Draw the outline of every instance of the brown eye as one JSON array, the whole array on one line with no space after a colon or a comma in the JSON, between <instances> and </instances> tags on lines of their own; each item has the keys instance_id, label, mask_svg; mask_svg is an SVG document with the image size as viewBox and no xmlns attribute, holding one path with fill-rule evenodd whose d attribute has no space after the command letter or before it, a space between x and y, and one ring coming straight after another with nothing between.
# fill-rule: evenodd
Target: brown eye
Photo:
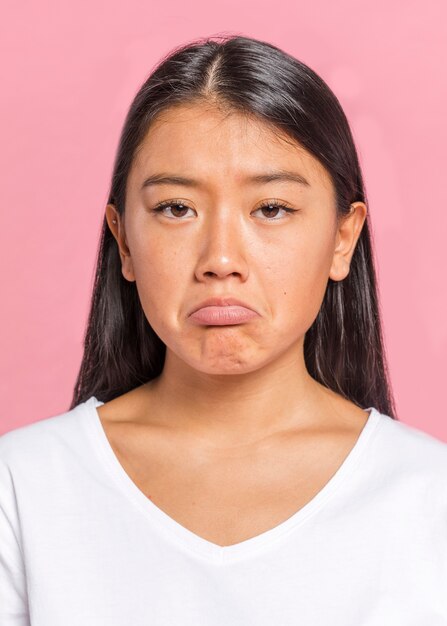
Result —
<instances>
[{"instance_id":1,"label":"brown eye","mask_svg":"<svg viewBox=\"0 0 447 626\"><path fill-rule=\"evenodd\" d=\"M166 209L172 210L172 214L173 218L177 218L184 217L185 213L191 208L183 203L179 202L165 201L156 206L153 210L155 212L164 214L167 217L172 217L162 212Z\"/></svg>"},{"instance_id":2,"label":"brown eye","mask_svg":"<svg viewBox=\"0 0 447 626\"><path fill-rule=\"evenodd\" d=\"M276 217L276 216L280 210L281 207L280 207L276 205L266 205L258 209L263 212L266 217ZM267 211L268 215L265 215Z\"/></svg>"},{"instance_id":3,"label":"brown eye","mask_svg":"<svg viewBox=\"0 0 447 626\"><path fill-rule=\"evenodd\" d=\"M281 203L275 202L274 201L265 204L260 207L254 211L262 211L267 213L267 219L264 221L277 221L283 218L277 216L279 211L282 210L288 213L293 213L297 211L290 208Z\"/></svg>"}]
</instances>

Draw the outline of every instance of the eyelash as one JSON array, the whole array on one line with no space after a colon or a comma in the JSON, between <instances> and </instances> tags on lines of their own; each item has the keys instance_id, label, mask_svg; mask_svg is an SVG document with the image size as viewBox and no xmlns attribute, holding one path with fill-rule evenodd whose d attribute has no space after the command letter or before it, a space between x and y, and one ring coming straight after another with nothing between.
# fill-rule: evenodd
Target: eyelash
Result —
<instances>
[{"instance_id":1,"label":"eyelash","mask_svg":"<svg viewBox=\"0 0 447 626\"><path fill-rule=\"evenodd\" d=\"M165 201L161 202L155 206L152 210L153 212L160 213L167 207L176 206L176 207L180 206L190 210L190 207L183 202L174 200L175 201ZM291 208L276 200L274 200L266 203L257 208L256 211L261 210L264 208L277 208L282 209L288 213L294 213L298 211ZM281 221L276 217L271 219L265 217L263 221ZM181 220L183 218L168 218L170 219Z\"/></svg>"}]
</instances>

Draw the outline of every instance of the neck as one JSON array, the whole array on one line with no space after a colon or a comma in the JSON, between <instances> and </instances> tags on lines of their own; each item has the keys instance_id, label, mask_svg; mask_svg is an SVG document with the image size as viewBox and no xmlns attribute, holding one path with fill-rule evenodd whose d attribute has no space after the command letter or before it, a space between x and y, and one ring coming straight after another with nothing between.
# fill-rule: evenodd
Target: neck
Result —
<instances>
[{"instance_id":1,"label":"neck","mask_svg":"<svg viewBox=\"0 0 447 626\"><path fill-rule=\"evenodd\" d=\"M227 443L256 440L292 428L301 428L317 427L323 416L329 413L337 395L313 379L306 369L301 344L301 350L295 348L265 366L244 374L212 374L202 372L190 367L167 348L163 371L160 376L143 386L148 396L148 410L159 420L199 436Z\"/></svg>"}]
</instances>

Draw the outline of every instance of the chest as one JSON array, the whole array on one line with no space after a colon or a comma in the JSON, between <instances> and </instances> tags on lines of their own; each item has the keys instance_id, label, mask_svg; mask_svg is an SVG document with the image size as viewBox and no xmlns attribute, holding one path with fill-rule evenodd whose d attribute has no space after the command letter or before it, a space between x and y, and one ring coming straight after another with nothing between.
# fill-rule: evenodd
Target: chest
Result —
<instances>
[{"instance_id":1,"label":"chest","mask_svg":"<svg viewBox=\"0 0 447 626\"><path fill-rule=\"evenodd\" d=\"M285 521L314 498L338 470L355 442L355 436L331 437L310 438L295 441L291 438L272 444L268 443L250 449L243 446L216 454L181 441L174 441L161 437L136 437L127 432L109 427L106 432L110 444L123 469L138 488L152 503L181 525L200 537L221 546L232 545L261 534Z\"/></svg>"}]
</instances>

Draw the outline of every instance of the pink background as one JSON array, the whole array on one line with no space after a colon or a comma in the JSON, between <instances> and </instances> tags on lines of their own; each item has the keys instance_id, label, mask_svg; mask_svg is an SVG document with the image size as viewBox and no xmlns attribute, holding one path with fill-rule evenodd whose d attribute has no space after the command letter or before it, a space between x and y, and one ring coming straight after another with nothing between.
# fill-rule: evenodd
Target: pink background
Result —
<instances>
[{"instance_id":1,"label":"pink background","mask_svg":"<svg viewBox=\"0 0 447 626\"><path fill-rule=\"evenodd\" d=\"M1 136L1 294L0 433L67 410L81 358L83 336L93 280L94 264L114 156L124 117L134 95L157 61L174 47L198 37L222 34L241 34L271 42L305 62L324 78L340 99L352 127L364 173L373 228L387 353L400 419L447 441L447 412L445 406L447 327L446 264L447 206L447 72L447 4L443 1L314 0L310 2L261 2L228 0L224 3L165 1L157 5L138 1L97 0L70 2L5 2L0 28L0 56L2 65Z\"/></svg>"}]
</instances>

